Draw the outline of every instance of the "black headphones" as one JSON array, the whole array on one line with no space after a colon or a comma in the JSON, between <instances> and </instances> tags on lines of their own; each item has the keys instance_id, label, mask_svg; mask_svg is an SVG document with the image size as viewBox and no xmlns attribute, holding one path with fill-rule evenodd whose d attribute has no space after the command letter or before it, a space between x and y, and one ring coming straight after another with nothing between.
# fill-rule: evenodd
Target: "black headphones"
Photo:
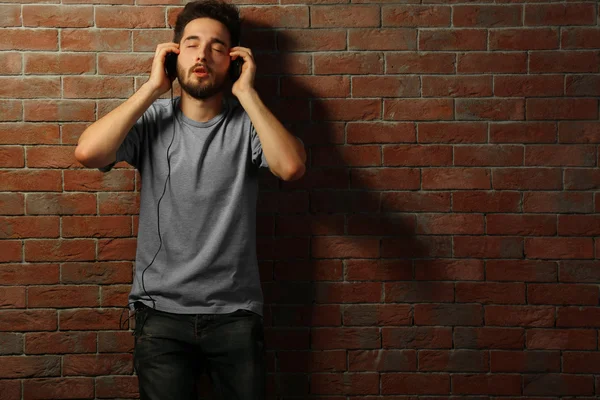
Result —
<instances>
[{"instance_id":1,"label":"black headphones","mask_svg":"<svg viewBox=\"0 0 600 400\"><path fill-rule=\"evenodd\" d=\"M172 82L177 76L177 54L172 52L168 52L166 56L165 61L165 71L171 80ZM234 60L232 60L230 65L229 72L229 76L232 83L236 81L240 76L243 63L243 58L239 57ZM231 47L237 46L237 42L236 44Z\"/></svg>"}]
</instances>

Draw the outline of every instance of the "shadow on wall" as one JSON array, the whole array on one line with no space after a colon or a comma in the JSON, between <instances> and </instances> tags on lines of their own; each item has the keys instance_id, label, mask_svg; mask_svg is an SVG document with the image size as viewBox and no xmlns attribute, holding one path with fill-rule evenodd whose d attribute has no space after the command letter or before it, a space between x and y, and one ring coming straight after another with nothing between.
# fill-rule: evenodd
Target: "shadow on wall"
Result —
<instances>
[{"instance_id":1,"label":"shadow on wall","mask_svg":"<svg viewBox=\"0 0 600 400\"><path fill-rule=\"evenodd\" d=\"M257 65L256 87L263 101L288 129L304 141L307 152L307 171L302 179L292 182L280 181L266 169L261 170L257 223L257 249L265 302L265 338L267 350L267 392L270 398L311 395L310 372L347 372L347 351L382 348L379 325L413 325L412 302L436 298L429 285L408 282L416 278L412 258L448 257L451 253L451 237L416 236L416 215L402 213L407 205L412 211L422 204L423 210L436 203L437 194L421 195L417 191L420 187L420 170L411 168L391 168L382 174L378 169L382 164L381 143L416 142L414 123L368 122L375 118L366 111L362 120L350 120L344 117L350 91L350 77L346 75L315 75L312 53L298 50L323 51L316 42L311 49L309 36L245 21L240 45L252 49ZM208 377L204 374L199 381L199 399L214 399Z\"/></svg>"}]
</instances>

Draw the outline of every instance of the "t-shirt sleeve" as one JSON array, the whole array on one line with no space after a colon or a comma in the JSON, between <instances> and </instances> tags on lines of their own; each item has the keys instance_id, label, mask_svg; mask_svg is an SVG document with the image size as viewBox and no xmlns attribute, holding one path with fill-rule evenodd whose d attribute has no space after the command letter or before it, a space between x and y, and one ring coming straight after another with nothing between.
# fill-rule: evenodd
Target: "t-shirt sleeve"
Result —
<instances>
[{"instance_id":1,"label":"t-shirt sleeve","mask_svg":"<svg viewBox=\"0 0 600 400\"><path fill-rule=\"evenodd\" d=\"M268 168L269 166L263 152L262 147L258 134L255 129L253 124L251 124L251 135L252 157L252 162L259 167Z\"/></svg>"},{"instance_id":2,"label":"t-shirt sleeve","mask_svg":"<svg viewBox=\"0 0 600 400\"><path fill-rule=\"evenodd\" d=\"M125 161L137 169L140 162L140 156L142 144L142 139L146 130L146 126L148 118L148 110L136 122L127 134L125 138L117 150L116 155L116 160L107 166L98 168L101 172L107 172L111 170L117 162Z\"/></svg>"},{"instance_id":3,"label":"t-shirt sleeve","mask_svg":"<svg viewBox=\"0 0 600 400\"><path fill-rule=\"evenodd\" d=\"M260 167L269 167L263 152L262 149L262 145L259 139L259 137L252 123L251 125L252 147L252 160L254 164ZM304 146L303 140L297 136L295 136L302 144Z\"/></svg>"}]
</instances>

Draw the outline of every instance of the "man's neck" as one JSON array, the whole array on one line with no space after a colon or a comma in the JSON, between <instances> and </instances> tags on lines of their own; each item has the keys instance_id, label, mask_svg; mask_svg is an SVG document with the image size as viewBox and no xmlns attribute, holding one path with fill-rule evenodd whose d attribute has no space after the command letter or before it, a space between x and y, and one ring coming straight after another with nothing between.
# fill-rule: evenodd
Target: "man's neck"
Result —
<instances>
[{"instance_id":1,"label":"man's neck","mask_svg":"<svg viewBox=\"0 0 600 400\"><path fill-rule=\"evenodd\" d=\"M219 93L209 98L200 100L192 97L184 91L181 92L180 109L186 117L198 122L206 122L210 120L221 113L223 106L223 92Z\"/></svg>"}]
</instances>

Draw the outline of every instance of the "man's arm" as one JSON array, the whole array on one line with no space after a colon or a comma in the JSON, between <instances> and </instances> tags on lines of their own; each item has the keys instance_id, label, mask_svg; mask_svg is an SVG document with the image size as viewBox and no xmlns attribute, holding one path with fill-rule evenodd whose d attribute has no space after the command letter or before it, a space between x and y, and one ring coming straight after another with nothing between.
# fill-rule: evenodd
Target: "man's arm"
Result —
<instances>
[{"instance_id":1,"label":"man's arm","mask_svg":"<svg viewBox=\"0 0 600 400\"><path fill-rule=\"evenodd\" d=\"M272 173L284 180L289 181L300 179L305 173L306 152L302 143L283 126L262 101L253 86L256 67L249 48L237 47L231 50L231 56L243 57L244 61L240 78L236 81L232 89L233 94L237 97L253 124L259 137L266 160Z\"/></svg>"},{"instance_id":2,"label":"man's arm","mask_svg":"<svg viewBox=\"0 0 600 400\"><path fill-rule=\"evenodd\" d=\"M153 62L150 79L132 96L119 106L87 128L80 136L75 151L75 159L88 168L100 168L108 165L116 160L116 152L135 123L159 96L170 88L170 82L164 71L164 61L167 51L178 51L177 45L172 43L158 45Z\"/></svg>"}]
</instances>

